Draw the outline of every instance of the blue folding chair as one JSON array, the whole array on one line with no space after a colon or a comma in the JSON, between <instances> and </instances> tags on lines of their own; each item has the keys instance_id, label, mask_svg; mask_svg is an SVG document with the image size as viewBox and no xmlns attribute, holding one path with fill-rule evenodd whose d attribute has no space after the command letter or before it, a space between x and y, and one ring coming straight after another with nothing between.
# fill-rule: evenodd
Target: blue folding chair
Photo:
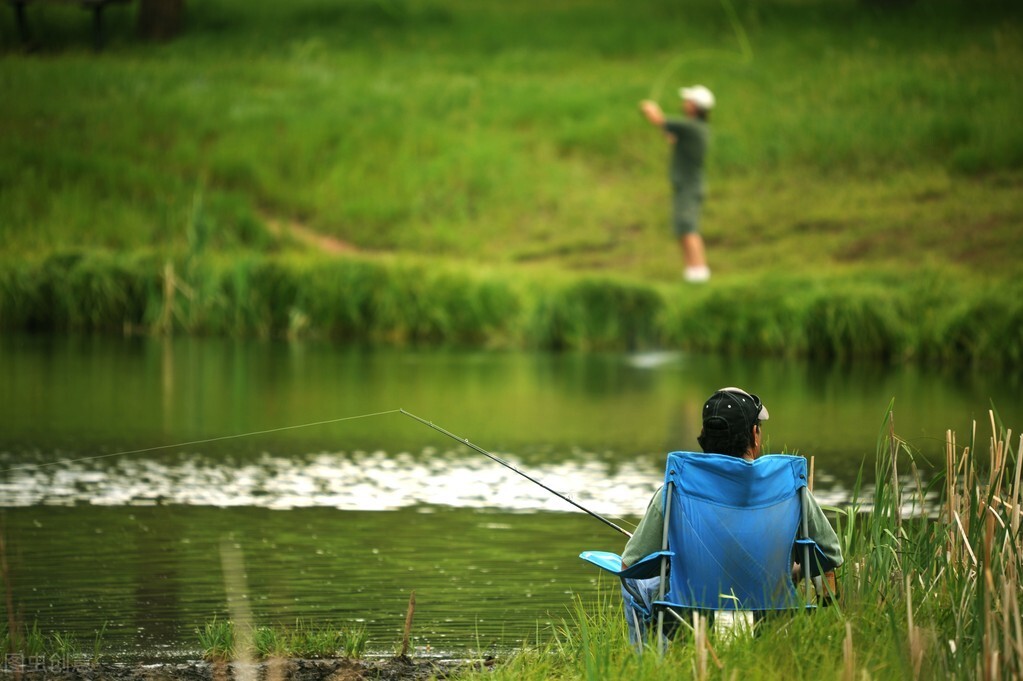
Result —
<instances>
[{"instance_id":1,"label":"blue folding chair","mask_svg":"<svg viewBox=\"0 0 1023 681\"><path fill-rule=\"evenodd\" d=\"M624 587L629 590L627 579L660 576L659 598L654 602L659 644L663 639L665 613L683 622L682 612L749 611L756 613L811 607L810 579L804 579L806 591L801 597L792 581L793 556L799 557L805 573L815 577L826 560L814 541L808 538L806 509L806 459L787 455L765 455L752 461L724 455L682 452L668 454L665 477L664 534L661 549L622 571L618 554L598 551L584 551L580 557L621 578ZM817 568L810 562L813 554Z\"/></svg>"}]
</instances>

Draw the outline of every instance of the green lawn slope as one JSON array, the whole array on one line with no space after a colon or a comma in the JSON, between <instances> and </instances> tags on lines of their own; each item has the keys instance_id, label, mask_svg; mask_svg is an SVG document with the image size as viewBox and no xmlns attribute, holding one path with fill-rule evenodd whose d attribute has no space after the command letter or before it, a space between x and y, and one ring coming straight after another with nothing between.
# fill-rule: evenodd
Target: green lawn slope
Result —
<instances>
[{"instance_id":1,"label":"green lawn slope","mask_svg":"<svg viewBox=\"0 0 1023 681\"><path fill-rule=\"evenodd\" d=\"M23 268L71 253L147 259L185 269L184 258L320 257L325 236L351 259L423 258L472 269L497 268L502 278L612 275L653 287L668 298L751 290L778 297L813 286L870 287L876 296L912 297L935 282L944 296L925 296L927 305L947 310L979 297L995 309L1018 299L1019 247L1023 239L1023 127L1017 123L1023 104L1023 6L1007 0L938 0L885 8L849 0L663 0L481 3L464 0L245 0L188 2L186 31L173 42L152 45L133 38L133 9L115 7L106 12L108 43L101 53L92 52L87 17L76 8L40 3L28 7L35 43L27 52L18 42L12 15L0 14L0 88L6 95L0 111L0 239L6 259L0 326L24 326L24 319L2 311L27 305ZM667 147L662 137L641 120L636 103L647 96L674 110L678 85L700 82L717 93L703 227L714 279L698 293L680 282L680 258L668 228ZM919 308L902 321L908 325L934 312Z\"/></svg>"}]
</instances>

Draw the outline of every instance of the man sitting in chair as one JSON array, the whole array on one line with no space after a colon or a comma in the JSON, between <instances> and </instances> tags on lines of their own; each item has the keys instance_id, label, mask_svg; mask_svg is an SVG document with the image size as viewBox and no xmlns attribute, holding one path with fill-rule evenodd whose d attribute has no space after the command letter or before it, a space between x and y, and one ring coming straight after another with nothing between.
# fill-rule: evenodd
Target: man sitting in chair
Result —
<instances>
[{"instance_id":1,"label":"man sitting in chair","mask_svg":"<svg viewBox=\"0 0 1023 681\"><path fill-rule=\"evenodd\" d=\"M717 391L707 400L703 408L703 425L698 441L704 453L723 454L754 461L761 453L761 422L768 419L769 414L758 397L738 388L728 387ZM661 487L653 496L643 518L625 547L622 556L622 569L661 549L664 521L664 496ZM645 639L647 618L657 597L660 577L647 579L627 579L629 589L622 590L631 641L638 645ZM814 497L807 492L808 537L813 539L832 569L841 565L843 561L838 537ZM793 565L793 581L800 579L799 565Z\"/></svg>"}]
</instances>

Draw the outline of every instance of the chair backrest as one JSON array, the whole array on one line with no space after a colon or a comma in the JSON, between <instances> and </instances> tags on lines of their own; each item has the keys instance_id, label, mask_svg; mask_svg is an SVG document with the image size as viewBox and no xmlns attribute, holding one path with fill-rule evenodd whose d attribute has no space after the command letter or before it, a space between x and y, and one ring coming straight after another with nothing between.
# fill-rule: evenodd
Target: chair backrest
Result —
<instances>
[{"instance_id":1,"label":"chair backrest","mask_svg":"<svg viewBox=\"0 0 1023 681\"><path fill-rule=\"evenodd\" d=\"M668 549L674 552L671 562L668 601L689 608L721 610L773 610L802 606L791 580L793 546L798 534L801 515L802 490L806 484L806 461L801 456L767 455L751 461L729 456L686 452L674 452L668 455L665 477L665 510Z\"/></svg>"}]
</instances>

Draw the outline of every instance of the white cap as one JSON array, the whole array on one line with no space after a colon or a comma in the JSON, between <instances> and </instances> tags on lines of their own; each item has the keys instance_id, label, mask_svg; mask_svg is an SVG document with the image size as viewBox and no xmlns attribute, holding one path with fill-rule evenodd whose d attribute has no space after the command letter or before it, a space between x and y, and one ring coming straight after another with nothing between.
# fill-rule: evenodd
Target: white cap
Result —
<instances>
[{"instance_id":1,"label":"white cap","mask_svg":"<svg viewBox=\"0 0 1023 681\"><path fill-rule=\"evenodd\" d=\"M680 97L684 100L693 102L699 109L706 111L711 110L715 104L715 99L713 94L709 89L702 85L695 85L693 86L680 88L679 93Z\"/></svg>"}]
</instances>

